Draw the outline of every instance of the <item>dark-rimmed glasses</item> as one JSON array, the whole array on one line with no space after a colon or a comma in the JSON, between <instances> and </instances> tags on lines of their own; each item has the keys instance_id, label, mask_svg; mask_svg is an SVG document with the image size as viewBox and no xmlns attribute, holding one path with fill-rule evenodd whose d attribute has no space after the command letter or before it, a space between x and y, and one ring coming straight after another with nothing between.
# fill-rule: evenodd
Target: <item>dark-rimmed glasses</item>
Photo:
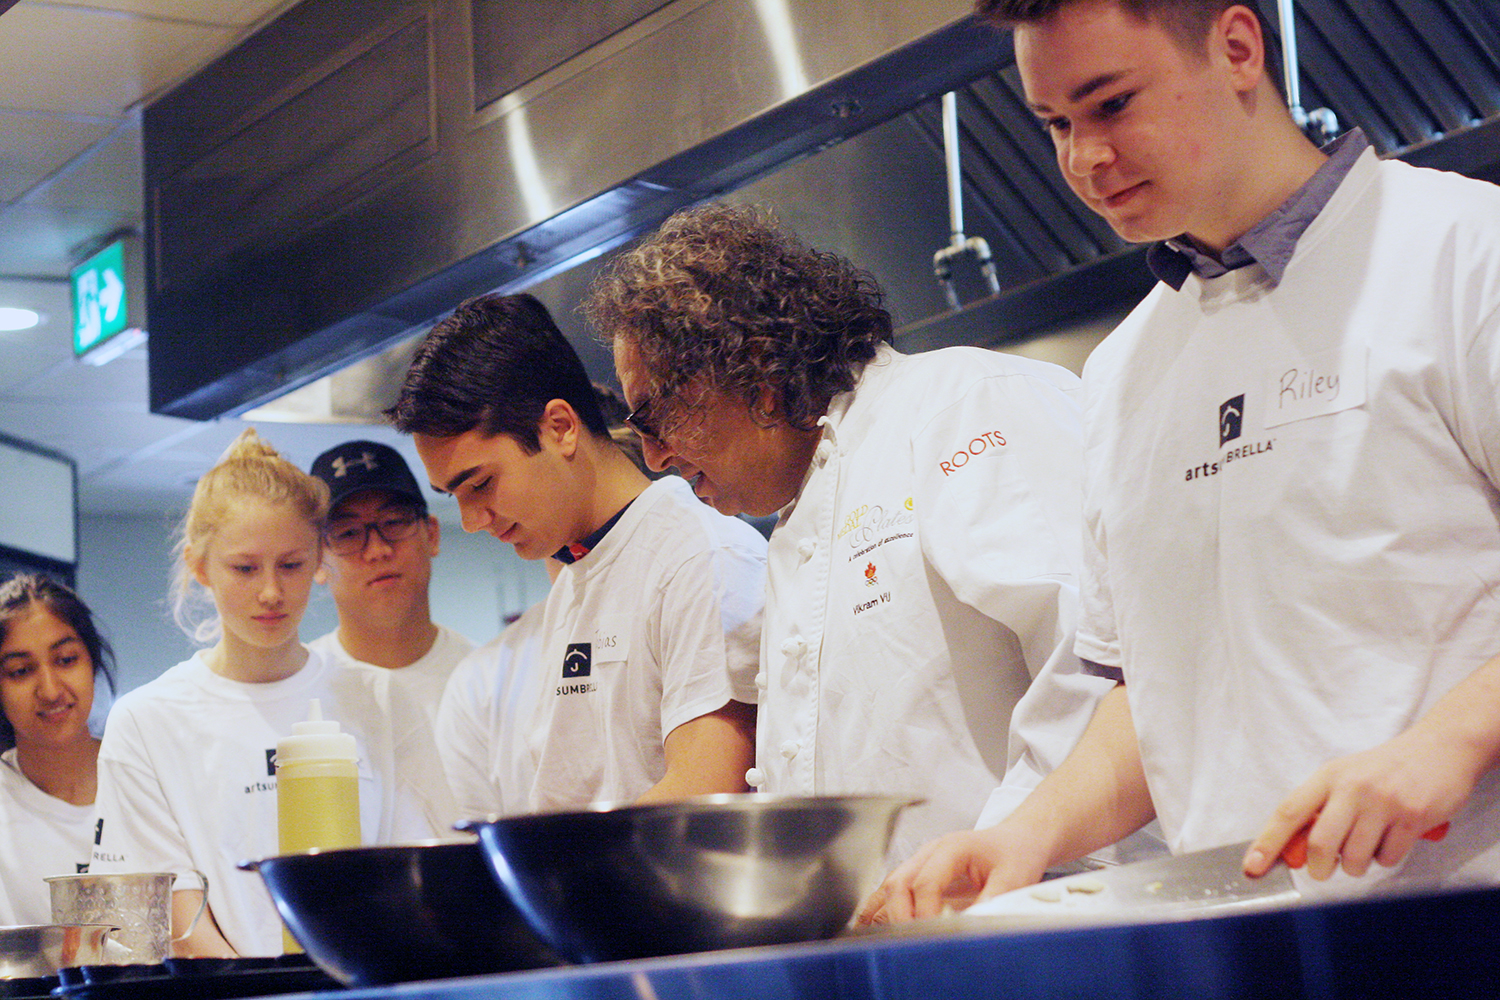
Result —
<instances>
[{"instance_id":1,"label":"dark-rimmed glasses","mask_svg":"<svg viewBox=\"0 0 1500 1000\"><path fill-rule=\"evenodd\" d=\"M649 415L650 409L670 398L680 387L682 381L676 380L666 384L656 392L650 395L624 418L624 423L644 439L651 441L654 445L663 446L663 439L656 425L657 421Z\"/></svg>"},{"instance_id":2,"label":"dark-rimmed glasses","mask_svg":"<svg viewBox=\"0 0 1500 1000\"><path fill-rule=\"evenodd\" d=\"M329 549L336 555L347 556L361 554L368 543L369 533L373 530L388 546L393 546L411 536L423 517L414 511L385 514L376 521L364 522L341 522L330 525L324 532L324 539Z\"/></svg>"}]
</instances>

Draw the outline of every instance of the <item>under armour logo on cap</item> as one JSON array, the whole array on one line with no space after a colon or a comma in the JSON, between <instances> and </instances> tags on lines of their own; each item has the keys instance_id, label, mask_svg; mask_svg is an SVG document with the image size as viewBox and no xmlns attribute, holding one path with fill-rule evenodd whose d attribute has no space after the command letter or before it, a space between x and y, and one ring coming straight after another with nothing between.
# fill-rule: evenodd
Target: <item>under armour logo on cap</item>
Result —
<instances>
[{"instance_id":1,"label":"under armour logo on cap","mask_svg":"<svg viewBox=\"0 0 1500 1000\"><path fill-rule=\"evenodd\" d=\"M373 454L369 451L364 451L356 458L351 459L341 455L335 457L331 462L335 477L341 478L348 474L350 468L357 465L362 466L368 472L375 472L378 468L378 464Z\"/></svg>"},{"instance_id":2,"label":"under armour logo on cap","mask_svg":"<svg viewBox=\"0 0 1500 1000\"><path fill-rule=\"evenodd\" d=\"M409 500L421 514L426 514L426 501L419 485L402 455L389 445L367 440L347 441L325 451L315 459L310 469L311 474L329 487L329 503L331 511L338 508L342 501L356 493L367 490L383 491Z\"/></svg>"}]
</instances>

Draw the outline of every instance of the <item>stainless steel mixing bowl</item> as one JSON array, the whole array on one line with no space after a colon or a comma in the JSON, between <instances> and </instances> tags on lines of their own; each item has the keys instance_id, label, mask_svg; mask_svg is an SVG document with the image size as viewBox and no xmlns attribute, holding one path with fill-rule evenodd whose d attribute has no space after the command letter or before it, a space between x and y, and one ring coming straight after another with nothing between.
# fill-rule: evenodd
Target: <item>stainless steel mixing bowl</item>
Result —
<instances>
[{"instance_id":1,"label":"stainless steel mixing bowl","mask_svg":"<svg viewBox=\"0 0 1500 1000\"><path fill-rule=\"evenodd\" d=\"M56 975L60 968L105 962L108 934L117 928L107 924L53 924L5 926L0 927L0 980L41 978Z\"/></svg>"},{"instance_id":2,"label":"stainless steel mixing bowl","mask_svg":"<svg viewBox=\"0 0 1500 1000\"><path fill-rule=\"evenodd\" d=\"M884 875L884 857L897 813L916 800L884 796L832 796L797 798L752 794L707 796L678 802L492 819L463 824L478 833L494 872L538 935L565 957L582 963L737 947L785 943L831 937L846 925L860 902L878 885Z\"/></svg>"},{"instance_id":3,"label":"stainless steel mixing bowl","mask_svg":"<svg viewBox=\"0 0 1500 1000\"><path fill-rule=\"evenodd\" d=\"M359 847L297 853L244 862L241 867L259 871L284 921L307 953L323 970L347 986L366 986L444 977L502 972L559 964L561 960L532 932L494 880L477 842L431 842L415 844Z\"/></svg>"}]
</instances>

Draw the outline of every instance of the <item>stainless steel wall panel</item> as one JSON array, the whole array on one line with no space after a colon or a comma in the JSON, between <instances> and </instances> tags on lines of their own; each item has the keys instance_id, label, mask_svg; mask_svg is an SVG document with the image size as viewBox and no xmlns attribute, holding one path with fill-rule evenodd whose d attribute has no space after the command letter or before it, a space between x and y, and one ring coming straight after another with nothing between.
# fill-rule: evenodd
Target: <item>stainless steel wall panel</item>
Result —
<instances>
[{"instance_id":1,"label":"stainless steel wall panel","mask_svg":"<svg viewBox=\"0 0 1500 1000\"><path fill-rule=\"evenodd\" d=\"M419 18L249 125L177 173L162 179L152 192L159 237L156 280L165 287L191 278L232 254L269 240L282 239L336 213L436 151L429 70L431 42L426 18Z\"/></svg>"},{"instance_id":2,"label":"stainless steel wall panel","mask_svg":"<svg viewBox=\"0 0 1500 1000\"><path fill-rule=\"evenodd\" d=\"M877 271L909 324L944 310L930 266L947 228L936 113L923 105L959 87L968 229L990 239L1002 272L1002 293L1025 292L1002 311L1005 323L1039 328L1065 314L1078 287L1096 301L1133 294L1141 278L1112 232L1073 198L1056 167L1050 141L1023 104L1008 37L976 23L963 0L610 0L603 19L574 37L608 37L534 76L570 44L557 45L514 77L526 82L493 100L512 81L476 86L474 0L304 0L246 44L145 111L153 411L204 418L246 409L402 340L471 294L529 288L628 240L685 205L734 192L769 200L795 229ZM1345 126L1362 126L1380 151L1483 176L1500 176L1500 5L1490 0L1298 0L1304 107L1331 106ZM309 95L373 64L405 68L363 77L321 116ZM428 33L403 59L360 61L410 31ZM779 168L842 144L833 154L787 172ZM970 335L925 327L926 342ZM312 140L300 161L294 140Z\"/></svg>"},{"instance_id":3,"label":"stainless steel wall panel","mask_svg":"<svg viewBox=\"0 0 1500 1000\"><path fill-rule=\"evenodd\" d=\"M667 4L668 0L470 0L473 48L474 107L481 107L513 91Z\"/></svg>"},{"instance_id":4,"label":"stainless steel wall panel","mask_svg":"<svg viewBox=\"0 0 1500 1000\"><path fill-rule=\"evenodd\" d=\"M209 130L218 142L179 134L195 127L186 111L245 66L237 53L147 111L148 178L151 223L155 245L151 370L152 410L202 418L242 410L389 344L393 324L429 321L467 293L524 286L635 234L683 205L728 190L844 135L869 127L992 67L1002 54L998 36L968 19L968 0L896 4L874 0L678 0L476 112L471 7L467 0L351 5L338 0L305 0L283 38L280 19L251 41L276 83L263 82L243 95L223 93ZM430 87L436 142L416 141L419 156L391 156L372 191L347 188L348 204L331 207L310 170L295 190L278 192L279 205L304 207L293 225L247 219L217 256L183 238L193 221L192 183L172 189L172 180L236 135L299 134L314 123L272 119L347 65L358 76L350 51L370 44L369 12L431 28L431 57L419 80L411 68L400 75L414 110ZM202 201L203 208L253 201L259 188L232 181ZM366 94L394 81L362 78ZM187 260L203 263L189 276Z\"/></svg>"}]
</instances>

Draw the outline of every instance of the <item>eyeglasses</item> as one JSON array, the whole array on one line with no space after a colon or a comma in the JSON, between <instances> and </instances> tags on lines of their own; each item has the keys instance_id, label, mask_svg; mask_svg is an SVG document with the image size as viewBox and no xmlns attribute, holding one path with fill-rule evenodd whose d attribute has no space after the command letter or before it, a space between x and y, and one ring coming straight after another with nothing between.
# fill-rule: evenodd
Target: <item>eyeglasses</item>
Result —
<instances>
[{"instance_id":1,"label":"eyeglasses","mask_svg":"<svg viewBox=\"0 0 1500 1000\"><path fill-rule=\"evenodd\" d=\"M648 415L650 408L665 401L673 395L680 386L679 382L673 380L656 392L648 397L624 418L624 423L642 437L659 446L663 444L663 439L656 425L657 421Z\"/></svg>"},{"instance_id":2,"label":"eyeglasses","mask_svg":"<svg viewBox=\"0 0 1500 1000\"><path fill-rule=\"evenodd\" d=\"M415 512L385 515L375 522L348 522L331 525L324 531L324 538L329 548L334 554L342 556L356 555L362 553L367 545L370 531L374 531L385 544L392 546L412 535L423 518Z\"/></svg>"}]
</instances>

